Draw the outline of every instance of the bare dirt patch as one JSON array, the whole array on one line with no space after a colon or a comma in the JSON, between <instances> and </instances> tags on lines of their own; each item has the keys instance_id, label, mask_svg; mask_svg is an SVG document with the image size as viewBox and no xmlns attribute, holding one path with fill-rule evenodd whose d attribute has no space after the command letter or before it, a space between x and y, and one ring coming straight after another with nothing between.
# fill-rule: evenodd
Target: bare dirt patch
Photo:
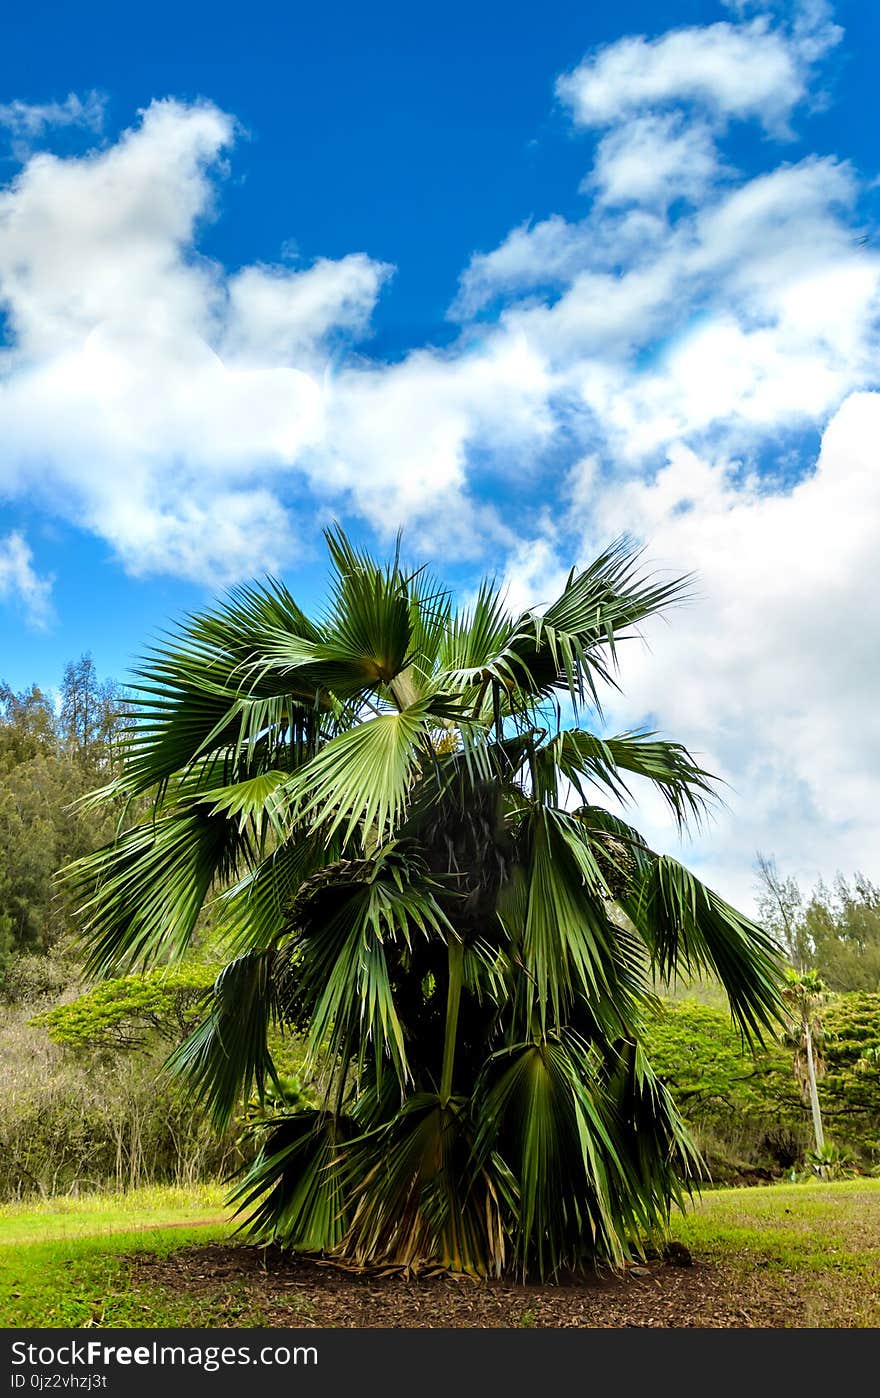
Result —
<instances>
[{"instance_id":1,"label":"bare dirt patch","mask_svg":"<svg viewBox=\"0 0 880 1398\"><path fill-rule=\"evenodd\" d=\"M235 1324L356 1328L659 1328L682 1327L719 1328L792 1327L806 1324L796 1279L697 1259L688 1267L657 1261L618 1276L563 1281L554 1285L520 1284L510 1281L479 1282L446 1275L420 1278L355 1274L274 1248L260 1249L242 1245L215 1244L179 1250L166 1257L145 1254L130 1258L132 1283L188 1293L213 1306L234 1292L237 1304L254 1317L250 1322L239 1313Z\"/></svg>"}]
</instances>

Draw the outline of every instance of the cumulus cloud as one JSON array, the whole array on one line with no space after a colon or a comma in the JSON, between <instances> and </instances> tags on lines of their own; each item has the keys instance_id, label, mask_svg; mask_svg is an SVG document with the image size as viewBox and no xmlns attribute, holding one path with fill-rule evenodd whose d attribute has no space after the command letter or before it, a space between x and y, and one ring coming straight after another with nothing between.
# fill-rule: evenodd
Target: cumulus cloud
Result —
<instances>
[{"instance_id":1,"label":"cumulus cloud","mask_svg":"<svg viewBox=\"0 0 880 1398\"><path fill-rule=\"evenodd\" d=\"M52 612L50 599L53 581L51 577L41 577L34 568L32 552L23 536L16 530L0 539L0 601L21 608L28 624L37 628L43 628L51 618Z\"/></svg>"},{"instance_id":2,"label":"cumulus cloud","mask_svg":"<svg viewBox=\"0 0 880 1398\"><path fill-rule=\"evenodd\" d=\"M796 21L788 32L773 25L766 13L740 25L724 21L706 26L680 28L652 40L642 36L627 37L600 49L557 80L557 95L571 110L577 125L602 128L640 110L661 108L684 100L696 103L718 120L756 118L773 134L786 134L791 112L807 95L812 64L842 37L842 30L828 20L822 6L799 7Z\"/></svg>"},{"instance_id":3,"label":"cumulus cloud","mask_svg":"<svg viewBox=\"0 0 880 1398\"><path fill-rule=\"evenodd\" d=\"M880 516L880 479L874 447L880 435L880 393L850 395L826 427L815 468L789 488L678 446L652 480L602 481L593 469L576 469L571 483L575 499L590 496L589 517L574 505L584 549L625 528L646 541L652 564L696 575L694 600L645 630L645 644L632 643L623 662L623 695L615 700L615 720L623 726L650 717L657 726L686 739L729 784L726 809L697 850L713 879L747 903L751 892L750 869L756 847L775 854L780 864L810 883L822 872L874 866L877 847L877 774L880 770L880 712L875 699L880 678L880 599L873 584ZM668 846L673 833L658 809L654 818L654 837Z\"/></svg>"},{"instance_id":4,"label":"cumulus cloud","mask_svg":"<svg viewBox=\"0 0 880 1398\"><path fill-rule=\"evenodd\" d=\"M699 201L719 175L719 161L714 137L706 123L686 122L680 114L647 114L613 129L598 144L592 175L584 184L585 191L596 190L599 203L607 206L633 204L666 206L680 198L694 204Z\"/></svg>"},{"instance_id":5,"label":"cumulus cloud","mask_svg":"<svg viewBox=\"0 0 880 1398\"><path fill-rule=\"evenodd\" d=\"M458 307L473 314L502 293L508 298L501 321L509 333L523 336L548 365L578 430L603 441L619 462L639 463L680 438L698 444L719 432L749 450L785 426L821 425L848 392L873 384L880 339L880 256L859 237L854 218L860 187L850 167L833 157L812 157L717 190L670 225L648 209L628 210L622 217L598 207L579 225L556 219L530 230L517 230L495 252L475 258L462 281ZM548 244L556 251L557 291L546 296Z\"/></svg>"},{"instance_id":6,"label":"cumulus cloud","mask_svg":"<svg viewBox=\"0 0 880 1398\"><path fill-rule=\"evenodd\" d=\"M510 297L539 288L565 285L592 259L582 225L570 223L557 214L535 224L527 223L511 231L497 248L488 253L476 253L460 278L459 291L450 309L450 319L466 320L474 316L496 297Z\"/></svg>"},{"instance_id":7,"label":"cumulus cloud","mask_svg":"<svg viewBox=\"0 0 880 1398\"><path fill-rule=\"evenodd\" d=\"M353 254L336 261L321 258L303 272L271 267L246 267L228 280L229 311L223 351L238 361L271 366L294 363L307 352L314 351L331 333L345 333L356 336L366 333L380 286L393 269L362 254Z\"/></svg>"},{"instance_id":8,"label":"cumulus cloud","mask_svg":"<svg viewBox=\"0 0 880 1398\"><path fill-rule=\"evenodd\" d=\"M0 283L12 344L0 357L0 480L8 491L27 489L110 541L131 572L161 571L217 581L279 564L294 533L281 503L264 482L323 439L323 386L313 360L315 348L330 333L361 332L388 268L359 254L303 270L246 267L232 277L194 252L198 225L213 212L217 161L235 137L233 120L209 104L188 105L167 101L153 103L138 125L105 150L76 159L36 154L0 197Z\"/></svg>"},{"instance_id":9,"label":"cumulus cloud","mask_svg":"<svg viewBox=\"0 0 880 1398\"><path fill-rule=\"evenodd\" d=\"M488 531L501 537L491 511L468 500L467 453L481 447L515 461L552 432L545 367L521 336L489 333L480 347L448 353L418 348L394 365L346 359L345 348L366 336L376 299L394 269L360 251L303 267L249 265L230 273L197 253L199 227L214 213L222 162L235 137L234 120L208 103L189 105L168 100L152 103L138 124L105 149L78 158L36 154L0 196L0 285L10 344L0 354L0 488L28 493L109 541L130 573L165 572L215 583L283 565L298 536L297 516L353 508L388 533L407 520L418 538L430 537L440 502L452 508L457 527L450 551L473 554Z\"/></svg>"},{"instance_id":10,"label":"cumulus cloud","mask_svg":"<svg viewBox=\"0 0 880 1398\"><path fill-rule=\"evenodd\" d=\"M446 356L433 351L414 352L398 365L346 371L332 384L328 404L330 453L324 467L324 483L350 489L357 479L357 503L378 528L390 518L409 520L420 527L441 506L445 510L443 528L449 527L456 510L464 508L463 494L469 473L470 450L485 441L504 458L506 472L515 473L553 432L555 424L548 408L550 388L542 358L531 351L526 336L493 336L469 353L461 350ZM467 551L486 546L478 533Z\"/></svg>"}]
</instances>

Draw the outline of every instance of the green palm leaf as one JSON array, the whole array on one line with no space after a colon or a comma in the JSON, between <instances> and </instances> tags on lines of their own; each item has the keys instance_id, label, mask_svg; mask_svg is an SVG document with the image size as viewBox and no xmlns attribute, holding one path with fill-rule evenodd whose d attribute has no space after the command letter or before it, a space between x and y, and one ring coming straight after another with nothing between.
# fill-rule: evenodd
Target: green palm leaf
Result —
<instances>
[{"instance_id":1,"label":"green palm leaf","mask_svg":"<svg viewBox=\"0 0 880 1398\"><path fill-rule=\"evenodd\" d=\"M601 867L588 838L574 815L539 805L527 811L519 834L523 855L521 871L502 894L499 912L511 941L521 958L531 992L527 1000L536 1007L542 1031L550 1020L564 1023L575 997L583 996L590 1002L595 1018L614 1036L628 1020L626 1008L632 993L638 988L641 970L634 947L623 932L609 921L605 904L612 897Z\"/></svg>"},{"instance_id":2,"label":"green palm leaf","mask_svg":"<svg viewBox=\"0 0 880 1398\"><path fill-rule=\"evenodd\" d=\"M734 909L673 858L656 856L620 904L645 938L661 979L669 981L677 974L688 976L703 970L716 974L727 992L732 1013L745 1034L760 1039L762 1031L779 1023L781 959L778 947L764 930Z\"/></svg>"},{"instance_id":3,"label":"green palm leaf","mask_svg":"<svg viewBox=\"0 0 880 1398\"><path fill-rule=\"evenodd\" d=\"M204 1020L171 1056L166 1066L169 1072L182 1078L191 1092L200 1096L207 1106L216 1125L221 1129L227 1126L239 1101L248 1096L254 1084L261 1097L267 1076L277 1080L267 1038L270 1020L278 1018L278 988L274 978L275 956L268 952L252 952L230 962L217 978L210 997L208 1012Z\"/></svg>"},{"instance_id":4,"label":"green palm leaf","mask_svg":"<svg viewBox=\"0 0 880 1398\"><path fill-rule=\"evenodd\" d=\"M279 1241L302 1252L330 1253L338 1248L349 1222L349 1198L342 1167L342 1152L347 1135L351 1135L352 1125L348 1119L317 1110L307 1109L266 1123L260 1149L229 1197L237 1215L246 1214L245 1229L254 1241Z\"/></svg>"},{"instance_id":5,"label":"green palm leaf","mask_svg":"<svg viewBox=\"0 0 880 1398\"><path fill-rule=\"evenodd\" d=\"M346 1158L353 1182L351 1223L342 1245L358 1261L378 1262L417 1271L429 1264L479 1276L500 1275L505 1263L505 1226L516 1187L509 1173L492 1153L476 1168L473 1155L473 1129L461 1102L453 1099L443 1104L435 1094L414 1094L386 1126L354 1142Z\"/></svg>"},{"instance_id":6,"label":"green palm leaf","mask_svg":"<svg viewBox=\"0 0 880 1398\"><path fill-rule=\"evenodd\" d=\"M590 800L586 782L603 789L622 803L630 803L632 794L622 774L626 772L647 779L660 791L682 830L691 819L699 824L714 793L713 777L697 764L682 745L660 740L648 731L635 731L602 739L581 729L558 732L541 750L540 756L544 769L551 768L545 779L552 784L555 772L567 779L584 802Z\"/></svg>"},{"instance_id":7,"label":"green palm leaf","mask_svg":"<svg viewBox=\"0 0 880 1398\"><path fill-rule=\"evenodd\" d=\"M190 810L180 814L169 814L126 832L117 842L68 866L63 877L72 897L79 900L77 916L87 948L86 974L106 976L125 974L157 961L182 957L189 947L202 906L216 881L232 877L248 854L247 839L221 815L212 815L200 810Z\"/></svg>"},{"instance_id":8,"label":"green palm leaf","mask_svg":"<svg viewBox=\"0 0 880 1398\"><path fill-rule=\"evenodd\" d=\"M218 914L219 927L234 955L267 948L276 943L287 930L293 901L303 882L326 865L328 857L333 858L338 852L325 846L324 841L305 836L291 838L280 844L233 884L219 894L214 905Z\"/></svg>"},{"instance_id":9,"label":"green palm leaf","mask_svg":"<svg viewBox=\"0 0 880 1398\"><path fill-rule=\"evenodd\" d=\"M402 1084L409 1077L404 1030L395 1005L390 962L411 949L414 937L445 938L449 923L420 864L400 850L391 848L375 861L342 861L302 888L291 912L293 935L288 950L297 960L298 996L307 1007L310 1051L314 1057L326 1049L334 1059L355 1041L359 1041L361 1062L368 1047L390 1059Z\"/></svg>"},{"instance_id":10,"label":"green palm leaf","mask_svg":"<svg viewBox=\"0 0 880 1398\"><path fill-rule=\"evenodd\" d=\"M491 1058L476 1088L474 1113L479 1125L475 1146L477 1162L496 1152L507 1162L520 1190L515 1235L515 1251L523 1273L533 1264L541 1277L556 1274L561 1268L578 1268L598 1253L622 1261L627 1252L626 1233L616 1195L626 1168L607 1124L595 1057L571 1037L566 1041L556 1038L515 1045Z\"/></svg>"},{"instance_id":11,"label":"green palm leaf","mask_svg":"<svg viewBox=\"0 0 880 1398\"><path fill-rule=\"evenodd\" d=\"M433 712L431 701L421 701L404 710L380 714L333 738L290 780L289 795L297 820L323 826L328 840L339 830L346 845L359 829L371 840L387 839L403 817L412 786L419 753L423 747Z\"/></svg>"}]
</instances>

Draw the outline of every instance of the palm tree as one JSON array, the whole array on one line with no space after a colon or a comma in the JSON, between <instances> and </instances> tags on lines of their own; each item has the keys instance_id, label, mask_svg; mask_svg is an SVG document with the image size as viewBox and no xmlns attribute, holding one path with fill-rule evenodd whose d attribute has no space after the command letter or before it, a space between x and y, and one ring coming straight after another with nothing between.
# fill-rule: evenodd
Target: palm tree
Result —
<instances>
[{"instance_id":1,"label":"palm tree","mask_svg":"<svg viewBox=\"0 0 880 1398\"><path fill-rule=\"evenodd\" d=\"M733 1014L748 1037L777 1021L779 976L773 941L673 859L653 852L634 828L598 802L627 800L630 775L652 782L681 825L704 814L714 783L683 747L640 730L602 738L584 722L601 716L599 690L615 683L619 644L645 619L682 597L687 583L643 577L634 548L620 540L569 581L551 607L509 616L500 589L486 581L464 611L425 571L407 571L398 556L382 567L335 529L326 535L334 577L323 617L310 620L279 581L234 589L215 610L190 618L142 664L137 715L123 774L104 795L154 798L150 817L71 869L92 975L116 974L184 956L211 890L230 958L215 984L204 1020L171 1062L223 1125L254 1092L259 1099L260 1150L233 1192L252 1237L368 1263L447 1266L481 1275L619 1264L662 1229L698 1174L698 1156L642 1045L643 1017L654 979L707 970L724 982ZM279 1029L301 1037L323 1093L318 1107L286 1104L268 1043Z\"/></svg>"}]
</instances>

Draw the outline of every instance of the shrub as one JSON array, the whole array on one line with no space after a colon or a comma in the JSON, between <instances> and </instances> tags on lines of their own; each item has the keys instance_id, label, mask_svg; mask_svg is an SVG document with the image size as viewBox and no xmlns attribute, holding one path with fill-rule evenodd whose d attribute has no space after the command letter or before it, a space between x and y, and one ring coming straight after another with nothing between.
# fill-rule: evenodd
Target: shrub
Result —
<instances>
[{"instance_id":1,"label":"shrub","mask_svg":"<svg viewBox=\"0 0 880 1398\"><path fill-rule=\"evenodd\" d=\"M0 1018L0 1057L4 1065L4 1091L0 1099L0 1200L102 1188L122 1189L150 1183L190 1184L225 1173L239 1163L242 1156L233 1131L219 1136L204 1116L160 1072L165 1053L156 1045L136 1054L73 1052L51 1042L44 1027L27 1022L33 1017L33 1004L8 1005Z\"/></svg>"},{"instance_id":2,"label":"shrub","mask_svg":"<svg viewBox=\"0 0 880 1398\"><path fill-rule=\"evenodd\" d=\"M809 1114L794 1076L791 1049L772 1041L753 1054L745 1047L727 1012L712 1005L684 1001L676 1003L665 1002L649 1020L648 1051L708 1159L713 1179L725 1179L743 1168L787 1170L806 1161L811 1142ZM823 1011L826 1072L819 1085L820 1103L833 1141L828 1148L852 1167L869 1168L880 1159L880 994L857 992L832 996Z\"/></svg>"},{"instance_id":3,"label":"shrub","mask_svg":"<svg viewBox=\"0 0 880 1398\"><path fill-rule=\"evenodd\" d=\"M200 1011L215 979L218 968L200 964L187 964L173 967L162 967L140 975L132 975L100 982L69 1003L57 1005L37 1015L33 1022L44 1026L53 1042L79 1049L109 1048L122 1050L145 1046L158 1037L177 1045L191 1032L200 1018Z\"/></svg>"}]
</instances>

